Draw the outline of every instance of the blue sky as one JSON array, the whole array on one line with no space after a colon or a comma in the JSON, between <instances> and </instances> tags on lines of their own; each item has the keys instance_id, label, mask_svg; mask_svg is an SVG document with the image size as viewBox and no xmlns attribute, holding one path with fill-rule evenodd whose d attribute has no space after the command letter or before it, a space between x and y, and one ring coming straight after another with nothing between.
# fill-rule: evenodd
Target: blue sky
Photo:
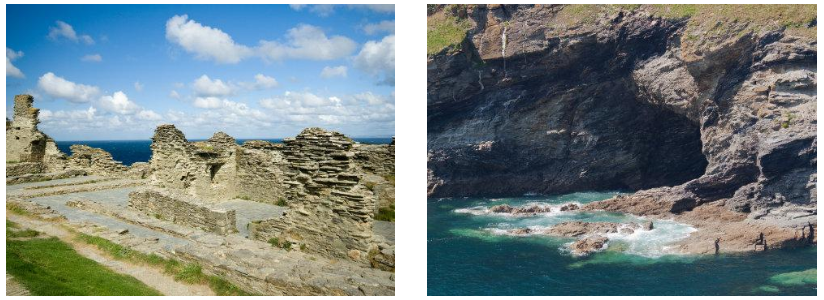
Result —
<instances>
[{"instance_id":1,"label":"blue sky","mask_svg":"<svg viewBox=\"0 0 824 300\"><path fill-rule=\"evenodd\" d=\"M58 140L148 139L158 124L173 123L191 139L207 138L217 131L223 131L237 138L277 138L293 136L306 127L320 127L340 131L352 137L386 137L394 135L394 6L389 5L7 5L7 38L6 116L11 119L14 94L28 93L35 96L35 106L41 109L41 130Z\"/></svg>"}]
</instances>

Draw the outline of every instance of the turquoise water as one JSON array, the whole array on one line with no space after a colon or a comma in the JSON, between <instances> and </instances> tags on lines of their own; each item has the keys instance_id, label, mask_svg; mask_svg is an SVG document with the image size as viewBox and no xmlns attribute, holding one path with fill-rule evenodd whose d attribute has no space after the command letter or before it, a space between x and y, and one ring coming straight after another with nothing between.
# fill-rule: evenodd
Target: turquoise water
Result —
<instances>
[{"instance_id":1,"label":"turquoise water","mask_svg":"<svg viewBox=\"0 0 824 300\"><path fill-rule=\"evenodd\" d=\"M688 225L668 220L652 220L656 227L651 231L639 230L632 234L611 234L607 250L584 257L576 257L565 251L565 247L572 239L541 236L513 236L505 234L507 229L527 227L542 228L566 221L605 222L641 222L650 220L629 215L600 212L556 212L527 216L518 216L490 213L488 207L505 203L513 206L529 204L554 205L572 202L582 204L611 197L618 193L577 193L552 197L433 199L428 199L428 295L815 295L815 279L816 248L788 251L773 251L755 254L721 255L678 255L666 245L685 237L695 229Z\"/></svg>"},{"instance_id":2,"label":"turquoise water","mask_svg":"<svg viewBox=\"0 0 824 300\"><path fill-rule=\"evenodd\" d=\"M129 166L136 162L147 162L151 157L151 140L119 140L115 141L57 141L56 143L59 149L67 154L71 155L70 146L76 144L87 145L91 147L103 149L111 153L114 160L120 161L125 165ZM365 144L387 144L391 142L391 138L352 138L357 142ZM263 140L278 143L282 142L282 139L261 139ZM236 139L237 143L241 144L249 139ZM193 141L203 141L201 140L190 140Z\"/></svg>"}]
</instances>

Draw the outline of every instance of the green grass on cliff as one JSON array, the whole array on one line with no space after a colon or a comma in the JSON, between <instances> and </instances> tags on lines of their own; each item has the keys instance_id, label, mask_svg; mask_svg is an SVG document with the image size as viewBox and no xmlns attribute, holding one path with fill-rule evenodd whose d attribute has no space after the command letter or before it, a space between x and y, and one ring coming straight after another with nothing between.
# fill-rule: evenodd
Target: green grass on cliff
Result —
<instances>
[{"instance_id":1,"label":"green grass on cliff","mask_svg":"<svg viewBox=\"0 0 824 300\"><path fill-rule=\"evenodd\" d=\"M10 240L18 236L14 234L9 235L9 227L16 228L17 224L7 221L6 260L6 272L14 276L16 280L34 295L47 296L72 295L126 295L145 296L160 295L159 292L130 276L119 274L79 254L67 244L56 238L37 238L25 240ZM38 236L34 234L25 236L29 237Z\"/></svg>"},{"instance_id":2,"label":"green grass on cliff","mask_svg":"<svg viewBox=\"0 0 824 300\"><path fill-rule=\"evenodd\" d=\"M430 55L435 54L441 51L445 48L458 46L462 42L471 26L470 22L465 19L459 19L456 17L448 15L443 12L438 12L431 16L427 20L427 53Z\"/></svg>"}]
</instances>

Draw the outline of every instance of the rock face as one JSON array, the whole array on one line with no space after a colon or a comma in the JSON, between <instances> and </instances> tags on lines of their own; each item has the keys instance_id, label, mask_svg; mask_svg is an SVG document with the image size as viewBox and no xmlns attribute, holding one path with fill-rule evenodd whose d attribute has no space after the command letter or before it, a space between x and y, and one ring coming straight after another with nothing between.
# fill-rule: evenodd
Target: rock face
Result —
<instances>
[{"instance_id":1,"label":"rock face","mask_svg":"<svg viewBox=\"0 0 824 300\"><path fill-rule=\"evenodd\" d=\"M521 5L470 5L430 11L432 19L439 14L451 15L471 25L463 42L428 57L428 160L430 196L519 195L529 192L556 193L585 190L622 189L649 189L629 196L590 205L589 209L621 208L641 215L661 212L677 214L711 202L722 201L728 209L782 225L816 221L816 38L800 35L781 27L764 27L754 31L720 30L721 34L710 34L710 27L693 26L700 21L658 16L646 6L638 9L592 6L598 11L584 22L568 22L572 10L565 6ZM815 21L798 26L814 27Z\"/></svg>"}]
</instances>

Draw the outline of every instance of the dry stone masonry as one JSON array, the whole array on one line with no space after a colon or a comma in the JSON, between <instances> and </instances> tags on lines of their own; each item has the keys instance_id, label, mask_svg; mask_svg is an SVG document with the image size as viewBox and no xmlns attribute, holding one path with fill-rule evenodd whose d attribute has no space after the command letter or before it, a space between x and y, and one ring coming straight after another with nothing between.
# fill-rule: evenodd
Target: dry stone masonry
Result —
<instances>
[{"instance_id":1,"label":"dry stone masonry","mask_svg":"<svg viewBox=\"0 0 824 300\"><path fill-rule=\"evenodd\" d=\"M241 145L232 137L220 131L205 141L190 141L173 125L161 125L156 128L151 144L152 156L149 162L138 162L128 167L114 160L109 152L84 145L71 145L72 155L63 154L52 139L37 129L37 109L32 107L33 98L27 94L15 97L14 120L7 120L7 201L28 210L31 205L43 201L58 209L53 213L73 225L90 223L103 227L116 223L114 242L142 248L152 253L201 264L205 273L222 276L244 289L258 293L277 295L394 295L394 262L394 234L379 226L379 235L373 231L373 219L379 208L394 205L394 141L389 145L361 145L340 133L317 128L307 128L294 138L287 138L281 143L247 141ZM153 237L138 244L128 242L145 233ZM58 182L39 182L62 179Z\"/></svg>"},{"instance_id":2,"label":"dry stone masonry","mask_svg":"<svg viewBox=\"0 0 824 300\"><path fill-rule=\"evenodd\" d=\"M260 141L247 141L241 147L233 138L220 131L204 142L188 142L183 133L172 125L161 125L156 129L152 145L153 154L149 168L151 182L156 187L175 192L162 196L153 188L131 194L133 208L157 214L157 202L182 202L188 205L200 206L199 210L209 211L207 207L233 199L240 199L288 207L288 211L279 217L256 220L237 226L248 227L250 238L271 242L278 246L293 245L307 252L338 258L347 258L365 263L369 262L368 253L393 248L384 244L382 248L372 233L372 221L378 206L378 193L363 183L362 177L394 177L394 145L359 145L341 133L315 128L304 129L297 137L284 139L283 144ZM394 190L381 189L382 198L391 198L394 205Z\"/></svg>"}]
</instances>

